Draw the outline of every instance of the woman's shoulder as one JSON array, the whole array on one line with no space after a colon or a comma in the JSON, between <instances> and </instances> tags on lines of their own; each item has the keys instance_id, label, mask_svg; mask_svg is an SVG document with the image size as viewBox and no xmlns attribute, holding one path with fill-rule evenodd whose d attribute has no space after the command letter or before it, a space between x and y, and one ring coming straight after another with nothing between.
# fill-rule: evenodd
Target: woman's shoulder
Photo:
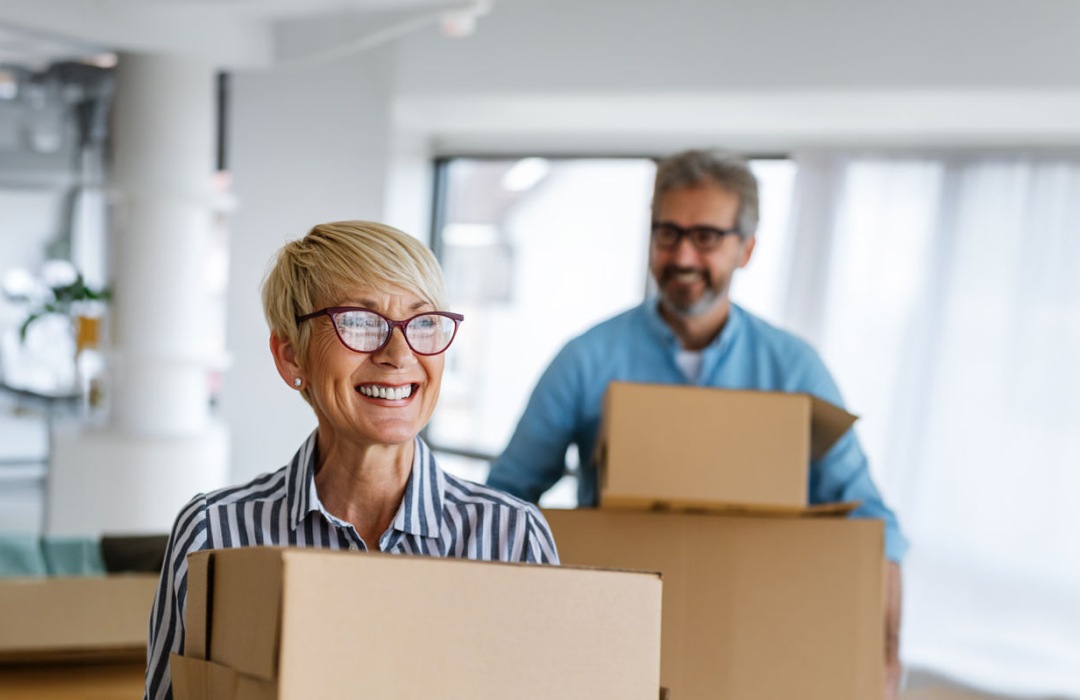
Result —
<instances>
[{"instance_id":1,"label":"woman's shoulder","mask_svg":"<svg viewBox=\"0 0 1080 700\"><path fill-rule=\"evenodd\" d=\"M537 511L536 506L499 489L462 478L444 471L445 487L444 495L450 504L465 505L484 505L507 509L526 515L534 515Z\"/></svg>"},{"instance_id":2,"label":"woman's shoulder","mask_svg":"<svg viewBox=\"0 0 1080 700\"><path fill-rule=\"evenodd\" d=\"M288 467L283 467L273 472L263 473L242 484L227 486L204 494L207 506L227 505L257 500L262 500L285 496L288 479Z\"/></svg>"},{"instance_id":3,"label":"woman's shoulder","mask_svg":"<svg viewBox=\"0 0 1080 700\"><path fill-rule=\"evenodd\" d=\"M217 508L235 508L250 502L283 499L287 491L288 467L282 467L276 471L261 474L247 482L199 493L190 498L180 511L178 521L205 515L207 511Z\"/></svg>"}]
</instances>

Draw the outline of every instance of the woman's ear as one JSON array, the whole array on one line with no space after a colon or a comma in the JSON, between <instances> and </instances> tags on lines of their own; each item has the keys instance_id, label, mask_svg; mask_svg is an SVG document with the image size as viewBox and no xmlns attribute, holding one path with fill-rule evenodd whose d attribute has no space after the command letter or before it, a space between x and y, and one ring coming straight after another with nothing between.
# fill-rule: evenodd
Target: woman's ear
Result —
<instances>
[{"instance_id":1,"label":"woman's ear","mask_svg":"<svg viewBox=\"0 0 1080 700\"><path fill-rule=\"evenodd\" d=\"M269 341L270 348L279 374L288 385L295 388L295 380L301 377L302 373L295 347L291 341L272 332Z\"/></svg>"}]
</instances>

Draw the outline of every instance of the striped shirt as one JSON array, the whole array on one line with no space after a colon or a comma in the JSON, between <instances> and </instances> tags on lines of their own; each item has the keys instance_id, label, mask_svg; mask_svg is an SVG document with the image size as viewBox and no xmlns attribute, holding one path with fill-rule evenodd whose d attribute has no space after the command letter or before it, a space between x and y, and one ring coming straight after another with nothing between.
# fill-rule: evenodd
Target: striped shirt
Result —
<instances>
[{"instance_id":1,"label":"striped shirt","mask_svg":"<svg viewBox=\"0 0 1080 700\"><path fill-rule=\"evenodd\" d=\"M321 505L315 485L316 433L312 433L286 467L242 485L196 496L179 513L170 536L164 567L150 617L145 699L162 700L172 697L169 652L183 652L187 577L187 554L200 550L258 545L279 545L361 551L368 549L352 525L332 515ZM500 491L456 478L439 468L428 446L417 437L412 470L399 508L389 529L380 537L379 548L383 552L517 562L558 563L558 555L550 529L537 508Z\"/></svg>"}]
</instances>

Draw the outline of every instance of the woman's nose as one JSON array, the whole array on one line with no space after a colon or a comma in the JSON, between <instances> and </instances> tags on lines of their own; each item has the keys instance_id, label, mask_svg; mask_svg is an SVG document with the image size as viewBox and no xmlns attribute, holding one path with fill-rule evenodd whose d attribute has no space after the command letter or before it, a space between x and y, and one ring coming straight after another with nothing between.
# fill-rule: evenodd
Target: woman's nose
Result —
<instances>
[{"instance_id":1,"label":"woman's nose","mask_svg":"<svg viewBox=\"0 0 1080 700\"><path fill-rule=\"evenodd\" d=\"M391 329L390 337L384 347L376 352L377 360L381 363L388 363L394 366L400 367L411 360L415 360L415 356L405 337L403 328L398 326Z\"/></svg>"}]
</instances>

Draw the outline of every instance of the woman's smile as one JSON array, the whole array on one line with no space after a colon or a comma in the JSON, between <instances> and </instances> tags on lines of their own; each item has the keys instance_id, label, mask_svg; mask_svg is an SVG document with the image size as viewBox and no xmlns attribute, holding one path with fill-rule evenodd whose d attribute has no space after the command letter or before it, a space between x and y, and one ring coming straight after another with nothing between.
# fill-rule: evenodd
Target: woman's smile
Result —
<instances>
[{"instance_id":1,"label":"woman's smile","mask_svg":"<svg viewBox=\"0 0 1080 700\"><path fill-rule=\"evenodd\" d=\"M419 385L415 384L394 385L378 384L369 384L357 385L356 390L362 395L367 398L384 402L388 401L395 402L401 402L406 401L412 397Z\"/></svg>"}]
</instances>

